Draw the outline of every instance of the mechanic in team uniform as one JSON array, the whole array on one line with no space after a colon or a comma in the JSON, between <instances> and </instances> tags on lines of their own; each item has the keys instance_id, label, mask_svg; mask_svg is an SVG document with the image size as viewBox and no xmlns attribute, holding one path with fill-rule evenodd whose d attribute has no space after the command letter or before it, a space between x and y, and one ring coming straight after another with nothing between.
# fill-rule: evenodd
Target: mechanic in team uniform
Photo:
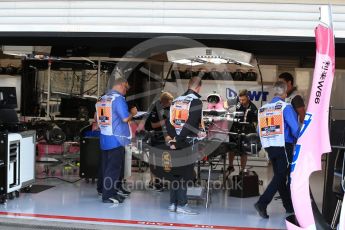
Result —
<instances>
[{"instance_id":1,"label":"mechanic in team uniform","mask_svg":"<svg viewBox=\"0 0 345 230\"><path fill-rule=\"evenodd\" d=\"M150 112L146 119L145 126L145 130L150 131L154 131L154 138L152 138L152 142L154 142L161 143L165 141L166 130L165 126L166 120L169 116L170 106L174 98L169 92L164 92L160 95L160 99L153 104L149 110ZM156 178L151 172L151 179L149 183L149 188L160 192L164 190L163 184L159 178ZM156 143L152 143L153 146Z\"/></svg>"},{"instance_id":2,"label":"mechanic in team uniform","mask_svg":"<svg viewBox=\"0 0 345 230\"><path fill-rule=\"evenodd\" d=\"M129 113L127 102L126 103L125 96L129 88L127 80L121 77L118 77L113 80L112 89L105 95L100 98L96 105L97 118L98 126L100 130L100 145L102 152L102 171L103 177L102 200L105 203L114 203L116 204L124 202L124 196L119 194L129 194L129 192L123 188L122 184L123 174L123 170L125 155L125 146L129 144L131 140L131 133L129 125L129 121L137 114L137 110L134 106Z\"/></svg>"},{"instance_id":3,"label":"mechanic in team uniform","mask_svg":"<svg viewBox=\"0 0 345 230\"><path fill-rule=\"evenodd\" d=\"M285 82L287 86L287 96L285 100L286 103L290 103L294 109L298 116L299 126L302 127L302 126L306 112L305 104L303 99L302 97L294 86L294 80L293 76L289 73L285 72L281 74L278 76L279 80ZM287 148L291 148L293 149L288 149L287 154L288 152L289 165L289 169L287 174L288 180L288 187L290 190L290 182L291 166L293 158L293 151L294 145L292 146L287 146Z\"/></svg>"},{"instance_id":4,"label":"mechanic in team uniform","mask_svg":"<svg viewBox=\"0 0 345 230\"><path fill-rule=\"evenodd\" d=\"M267 153L272 164L274 174L272 179L265 191L260 197L258 201L255 205L255 208L262 218L270 218L267 214L267 206L272 200L276 192L278 191L282 200L284 208L285 208L287 213L293 213L293 209L290 191L287 185L287 172L289 167L288 154L292 155L293 145L298 137L299 131L299 126L296 113L291 105L285 102L287 86L283 81L278 81L273 85L274 97L271 102L261 107L258 113L258 129L261 142Z\"/></svg>"},{"instance_id":5,"label":"mechanic in team uniform","mask_svg":"<svg viewBox=\"0 0 345 230\"><path fill-rule=\"evenodd\" d=\"M240 90L237 98L236 108L236 112L242 112L244 116L238 116L239 122L244 122L249 124L244 125L237 122L234 122L231 128L231 132L236 132L240 131L246 133L256 133L256 126L258 114L257 108L254 104L250 99L248 91L245 89ZM240 156L241 160L240 167L241 165L240 173L245 169L247 161L247 154L243 150L239 149L236 151ZM233 162L236 155L235 151L229 151L229 166L227 170L227 176L233 172L234 170ZM230 100L226 101L224 106L226 109L233 104Z\"/></svg>"},{"instance_id":6,"label":"mechanic in team uniform","mask_svg":"<svg viewBox=\"0 0 345 230\"><path fill-rule=\"evenodd\" d=\"M188 91L174 100L170 108L169 118L166 123L168 135L166 138L167 143L170 143L170 149L186 150L186 155L190 153L191 149L189 147L193 145L189 140L201 135L199 129L202 125L202 101L200 100L201 96L199 94L202 83L201 78L195 76L190 79L188 86ZM187 178L192 178L194 173L194 163L186 162L188 167L184 172L179 175L173 175L174 177L173 185L170 190L170 202L169 211L183 214L196 215L198 213L188 207L187 196ZM171 155L173 156L173 151Z\"/></svg>"}]
</instances>

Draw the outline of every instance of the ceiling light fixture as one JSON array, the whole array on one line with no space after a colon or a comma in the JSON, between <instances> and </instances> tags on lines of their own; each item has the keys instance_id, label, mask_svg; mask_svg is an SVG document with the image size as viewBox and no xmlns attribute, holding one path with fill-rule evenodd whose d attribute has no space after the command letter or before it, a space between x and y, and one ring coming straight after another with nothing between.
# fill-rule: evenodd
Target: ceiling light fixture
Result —
<instances>
[{"instance_id":1,"label":"ceiling light fixture","mask_svg":"<svg viewBox=\"0 0 345 230\"><path fill-rule=\"evenodd\" d=\"M227 64L228 62L229 61L219 56L198 56L197 59L199 59L203 61L203 62L215 64Z\"/></svg>"},{"instance_id":2,"label":"ceiling light fixture","mask_svg":"<svg viewBox=\"0 0 345 230\"><path fill-rule=\"evenodd\" d=\"M179 60L174 60L173 62L178 64L187 65L195 66L203 64L203 63L197 61L197 60L181 59Z\"/></svg>"}]
</instances>

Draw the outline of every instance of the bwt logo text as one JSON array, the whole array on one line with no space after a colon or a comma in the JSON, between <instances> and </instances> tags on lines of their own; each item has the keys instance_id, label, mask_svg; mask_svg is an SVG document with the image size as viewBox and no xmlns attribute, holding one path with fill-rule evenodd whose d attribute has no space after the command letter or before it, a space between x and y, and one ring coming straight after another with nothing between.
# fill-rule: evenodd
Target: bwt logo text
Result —
<instances>
[{"instance_id":1,"label":"bwt logo text","mask_svg":"<svg viewBox=\"0 0 345 230\"><path fill-rule=\"evenodd\" d=\"M251 101L260 101L262 97L262 101L267 101L267 97L269 94L269 92L265 91L248 91L248 95ZM226 95L227 99L233 98L237 96L237 92L231 89L232 88L227 88L226 91Z\"/></svg>"}]
</instances>

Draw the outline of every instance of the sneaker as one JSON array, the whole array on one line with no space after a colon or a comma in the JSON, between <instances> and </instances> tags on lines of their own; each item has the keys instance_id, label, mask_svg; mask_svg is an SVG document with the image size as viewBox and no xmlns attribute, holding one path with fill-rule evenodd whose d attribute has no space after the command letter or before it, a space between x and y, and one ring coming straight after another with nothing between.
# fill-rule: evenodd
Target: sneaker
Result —
<instances>
[{"instance_id":1,"label":"sneaker","mask_svg":"<svg viewBox=\"0 0 345 230\"><path fill-rule=\"evenodd\" d=\"M126 190L122 188L118 190L118 194L122 195L123 196L128 197L131 193L131 192Z\"/></svg>"},{"instance_id":2,"label":"sneaker","mask_svg":"<svg viewBox=\"0 0 345 230\"><path fill-rule=\"evenodd\" d=\"M182 214L193 215L197 215L200 214L196 211L190 208L189 207L187 203L185 206L177 206L176 211L177 213Z\"/></svg>"},{"instance_id":3,"label":"sneaker","mask_svg":"<svg viewBox=\"0 0 345 230\"><path fill-rule=\"evenodd\" d=\"M170 204L170 205L168 209L170 212L176 212L176 205L174 204Z\"/></svg>"},{"instance_id":4,"label":"sneaker","mask_svg":"<svg viewBox=\"0 0 345 230\"><path fill-rule=\"evenodd\" d=\"M148 188L151 190L158 192L162 192L164 189L162 185L150 183L149 184Z\"/></svg>"},{"instance_id":5,"label":"sneaker","mask_svg":"<svg viewBox=\"0 0 345 230\"><path fill-rule=\"evenodd\" d=\"M103 199L102 202L105 203L109 203L118 204L123 202L124 201L120 198L116 196L112 197L111 197L107 199Z\"/></svg>"},{"instance_id":6,"label":"sneaker","mask_svg":"<svg viewBox=\"0 0 345 230\"><path fill-rule=\"evenodd\" d=\"M125 196L125 195L118 192L117 194L119 198L120 197L123 201L127 198L129 197L127 196Z\"/></svg>"},{"instance_id":7,"label":"sneaker","mask_svg":"<svg viewBox=\"0 0 345 230\"><path fill-rule=\"evenodd\" d=\"M255 202L254 206L256 210L261 217L265 219L268 219L269 217L267 213L267 212L266 208L262 207L260 204L256 203Z\"/></svg>"},{"instance_id":8,"label":"sneaker","mask_svg":"<svg viewBox=\"0 0 345 230\"><path fill-rule=\"evenodd\" d=\"M111 203L115 203L117 202L114 200L117 200L118 203L123 203L125 199L125 198L121 196L118 194L117 194L112 197L106 200L111 200L115 201L116 202L113 202ZM103 203L105 201L103 198ZM106 201L105 203L107 203Z\"/></svg>"},{"instance_id":9,"label":"sneaker","mask_svg":"<svg viewBox=\"0 0 345 230\"><path fill-rule=\"evenodd\" d=\"M158 192L163 192L164 191L164 187L160 185L155 185L154 188L155 191Z\"/></svg>"},{"instance_id":10,"label":"sneaker","mask_svg":"<svg viewBox=\"0 0 345 230\"><path fill-rule=\"evenodd\" d=\"M150 182L148 186L148 187L150 190L154 190L154 186L152 182Z\"/></svg>"},{"instance_id":11,"label":"sneaker","mask_svg":"<svg viewBox=\"0 0 345 230\"><path fill-rule=\"evenodd\" d=\"M126 198L120 195L121 194L118 194L114 195L115 198L119 200L120 203L123 203L125 199Z\"/></svg>"}]
</instances>

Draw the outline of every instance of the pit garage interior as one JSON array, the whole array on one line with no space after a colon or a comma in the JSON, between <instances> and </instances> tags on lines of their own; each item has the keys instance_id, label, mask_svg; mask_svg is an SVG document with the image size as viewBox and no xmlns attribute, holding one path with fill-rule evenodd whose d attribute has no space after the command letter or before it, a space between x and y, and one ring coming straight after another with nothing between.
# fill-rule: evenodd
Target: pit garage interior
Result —
<instances>
[{"instance_id":1,"label":"pit garage interior","mask_svg":"<svg viewBox=\"0 0 345 230\"><path fill-rule=\"evenodd\" d=\"M16 133L25 133L22 143L28 146L19 148L17 144L11 146L19 153L13 155L21 164L11 164L20 171L9 178L3 174L0 184L12 180L13 184L8 187L0 205L0 229L130 229L134 228L201 229L285 229L286 214L278 196L268 208L269 219L261 219L253 207L259 196L243 198L231 196L229 185L233 176L239 174L239 161L236 157L235 170L226 181L223 172L226 166L221 155L213 161L211 193L206 193L207 179L201 177L196 187L201 188L200 200L191 196L190 205L201 214L194 216L186 216L168 212L169 190L158 192L149 188L150 174L148 162L137 138L133 138L129 148L131 165L126 182L132 192L122 205L103 204L97 193L97 163L91 169L87 168L91 161L96 161L100 151L94 142L88 142L83 135L86 128L94 122L95 104L98 98L107 91L109 78L120 68L131 86L126 98L130 106L136 106L139 111L146 112L157 99L162 91L170 90L174 97L186 90L186 82L192 73L202 76L204 87L201 95L205 105L208 94L219 93L224 99L229 99L241 89L247 88L250 92L250 98L259 107L272 99L271 87L280 73L289 72L293 74L297 86L307 105L315 61L315 46L314 29L318 21L318 8L322 1L265 1L182 1L178 2L154 1L40 1L0 1L0 109L0 134L10 133L1 138L16 143ZM336 72L332 91L330 121L332 145L344 145L344 117L345 103L343 89L345 81L345 5L334 0L333 7L336 48ZM323 171L314 173L310 179L311 188L316 202L325 219L331 225L338 199L332 188L336 151L323 158ZM262 149L258 154L249 155L247 169L257 173L259 180L259 194L263 192L272 176L271 164ZM250 59L254 64L250 66L216 60L219 50L233 50L250 54ZM177 50L195 48L194 57L200 57L204 51L207 61L198 63L169 60L169 54ZM4 158L7 153L1 148L0 163L6 163ZM210 169L210 164L201 164L201 173ZM93 176L86 175L84 170L93 172ZM140 116L133 123L140 124ZM8 107L6 102L16 105ZM26 149L29 153L24 157Z\"/></svg>"}]
</instances>

